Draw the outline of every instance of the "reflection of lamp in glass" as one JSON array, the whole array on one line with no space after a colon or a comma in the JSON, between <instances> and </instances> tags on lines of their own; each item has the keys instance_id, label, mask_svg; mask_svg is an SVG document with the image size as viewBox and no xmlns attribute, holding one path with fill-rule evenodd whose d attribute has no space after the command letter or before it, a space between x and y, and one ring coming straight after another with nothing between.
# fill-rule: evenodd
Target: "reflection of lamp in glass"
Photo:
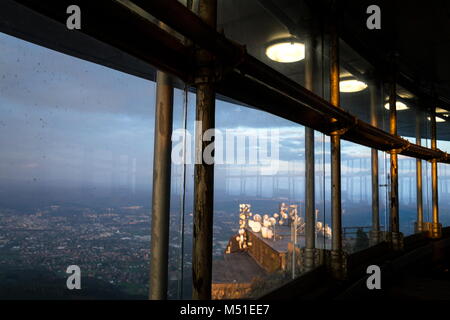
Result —
<instances>
[{"instance_id":1,"label":"reflection of lamp in glass","mask_svg":"<svg viewBox=\"0 0 450 320\"><path fill-rule=\"evenodd\" d=\"M396 101L396 110L399 111L406 110L410 108L404 103L400 101ZM390 106L388 101L385 105L384 104L385 109L390 110Z\"/></svg>"},{"instance_id":2,"label":"reflection of lamp in glass","mask_svg":"<svg viewBox=\"0 0 450 320\"><path fill-rule=\"evenodd\" d=\"M437 107L436 106L435 112L438 113L449 113L449 111L445 109Z\"/></svg>"},{"instance_id":3,"label":"reflection of lamp in glass","mask_svg":"<svg viewBox=\"0 0 450 320\"><path fill-rule=\"evenodd\" d=\"M436 117L435 120L436 118L436 122L445 122L446 120L440 117ZM431 117L427 117L428 121L431 121Z\"/></svg>"},{"instance_id":4,"label":"reflection of lamp in glass","mask_svg":"<svg viewBox=\"0 0 450 320\"><path fill-rule=\"evenodd\" d=\"M358 92L363 90L367 88L367 84L359 80L353 78L349 78L345 79L345 78L340 81L340 92L350 93L353 92Z\"/></svg>"},{"instance_id":5,"label":"reflection of lamp in glass","mask_svg":"<svg viewBox=\"0 0 450 320\"><path fill-rule=\"evenodd\" d=\"M397 89L397 95L402 98L405 99L411 99L415 97L412 93L400 87L400 88Z\"/></svg>"},{"instance_id":6,"label":"reflection of lamp in glass","mask_svg":"<svg viewBox=\"0 0 450 320\"><path fill-rule=\"evenodd\" d=\"M290 63L299 61L305 58L305 45L294 38L283 38L270 43L266 49L266 55L272 60L277 62L286 63Z\"/></svg>"}]
</instances>

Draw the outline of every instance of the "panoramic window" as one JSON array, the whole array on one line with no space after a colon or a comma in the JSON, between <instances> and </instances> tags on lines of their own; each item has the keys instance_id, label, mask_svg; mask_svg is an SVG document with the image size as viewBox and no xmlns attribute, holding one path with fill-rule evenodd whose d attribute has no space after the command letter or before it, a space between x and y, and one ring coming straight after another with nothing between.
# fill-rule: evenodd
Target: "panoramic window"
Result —
<instances>
[{"instance_id":1,"label":"panoramic window","mask_svg":"<svg viewBox=\"0 0 450 320\"><path fill-rule=\"evenodd\" d=\"M304 247L304 128L299 125L263 112L225 102L217 102L216 111L216 141L215 192L213 257L213 284L212 295L214 299L249 298L257 298L299 275L300 271L300 248ZM220 148L226 152L219 153Z\"/></svg>"},{"instance_id":2,"label":"panoramic window","mask_svg":"<svg viewBox=\"0 0 450 320\"><path fill-rule=\"evenodd\" d=\"M448 253L450 230L450 160L448 54L441 40L449 38L446 11L430 2L420 6L400 6L391 3L346 5L338 1L282 0L151 0L81 1L66 8L67 2L3 0L0 12L0 289L0 299L65 299L172 300L287 299L304 300L387 298L434 297L444 292L450 264ZM164 308L166 317L229 314L262 315L261 304L231 304L221 310L195 303L179 302L177 308ZM408 25L406 18L420 13L422 18ZM411 47L418 36L425 45ZM439 24L440 33L429 28Z\"/></svg>"},{"instance_id":3,"label":"panoramic window","mask_svg":"<svg viewBox=\"0 0 450 320\"><path fill-rule=\"evenodd\" d=\"M154 114L155 84L151 82L31 44L0 33L0 147L2 151L0 159L0 293L2 297L56 297L60 294L100 298L113 298L146 297L148 291L149 243ZM71 265L79 265L85 277L83 283L84 289L78 293L63 289L67 276L66 269ZM23 284L31 281L43 289L34 293L35 287Z\"/></svg>"}]
</instances>

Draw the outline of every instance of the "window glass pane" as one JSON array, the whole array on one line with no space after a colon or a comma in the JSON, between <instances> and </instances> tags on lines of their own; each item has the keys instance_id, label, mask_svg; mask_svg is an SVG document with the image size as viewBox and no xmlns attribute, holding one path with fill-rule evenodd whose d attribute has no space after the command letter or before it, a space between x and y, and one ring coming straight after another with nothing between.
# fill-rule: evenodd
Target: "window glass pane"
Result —
<instances>
[{"instance_id":1,"label":"window glass pane","mask_svg":"<svg viewBox=\"0 0 450 320\"><path fill-rule=\"evenodd\" d=\"M423 169L422 167L423 199L424 222L432 222L432 192L431 169L431 163L427 161L423 161L422 163Z\"/></svg>"},{"instance_id":2,"label":"window glass pane","mask_svg":"<svg viewBox=\"0 0 450 320\"><path fill-rule=\"evenodd\" d=\"M440 222L444 226L450 226L450 213L448 209L450 206L450 180L449 182L450 176L450 169L448 164L439 163L438 166L438 176L439 206Z\"/></svg>"},{"instance_id":3,"label":"window glass pane","mask_svg":"<svg viewBox=\"0 0 450 320\"><path fill-rule=\"evenodd\" d=\"M378 152L379 174L379 208L380 226L380 230L383 232L389 231L389 216L390 206L389 204L390 198L389 194L390 190L390 155L385 152Z\"/></svg>"},{"instance_id":4,"label":"window glass pane","mask_svg":"<svg viewBox=\"0 0 450 320\"><path fill-rule=\"evenodd\" d=\"M193 159L194 141L195 107L195 103L196 95L185 90L174 89L174 112L172 140L172 157L171 180L170 211L171 216L170 221L169 260L169 274L168 299L190 299L192 295L192 234L193 226L193 187L194 163Z\"/></svg>"},{"instance_id":5,"label":"window glass pane","mask_svg":"<svg viewBox=\"0 0 450 320\"><path fill-rule=\"evenodd\" d=\"M330 147L330 137L316 131L315 134L315 193L316 215L316 227L318 231L325 227L325 230L330 230L326 227L331 227L331 185L330 164L331 158ZM315 245L317 249L326 250L330 250L331 248L330 233L319 232L316 236L316 243Z\"/></svg>"},{"instance_id":6,"label":"window glass pane","mask_svg":"<svg viewBox=\"0 0 450 320\"><path fill-rule=\"evenodd\" d=\"M377 118L374 120L381 128L384 120L380 117L384 114L381 108L382 102L379 80L375 78L372 66L353 50L343 41L341 40L339 44L340 54L340 104L343 109L351 113L367 123L371 123L372 118Z\"/></svg>"},{"instance_id":7,"label":"window glass pane","mask_svg":"<svg viewBox=\"0 0 450 320\"><path fill-rule=\"evenodd\" d=\"M371 205L372 201L371 178L371 149L346 141L342 141L341 146L342 205L343 247L347 253L353 253L368 248L370 245L369 239L370 235L369 233L372 229L372 212Z\"/></svg>"},{"instance_id":8,"label":"window glass pane","mask_svg":"<svg viewBox=\"0 0 450 320\"><path fill-rule=\"evenodd\" d=\"M398 160L399 197L399 208L400 230L405 237L414 233L415 222L417 221L417 192L416 188L417 184L416 173L416 159L399 155Z\"/></svg>"},{"instance_id":9,"label":"window glass pane","mask_svg":"<svg viewBox=\"0 0 450 320\"><path fill-rule=\"evenodd\" d=\"M426 125L426 120L421 112L423 106L414 94L397 84L396 89L397 94L396 97L397 125L397 134L415 144L415 137L417 133L416 127L419 123L417 117L420 117L420 124ZM385 83L385 94L384 99L387 119L389 122L389 87L388 83Z\"/></svg>"},{"instance_id":10,"label":"window glass pane","mask_svg":"<svg viewBox=\"0 0 450 320\"><path fill-rule=\"evenodd\" d=\"M223 31L225 36L240 44L245 45L249 54L298 83L304 85L305 73L304 63L305 51L305 38L311 18L308 5L306 1L291 0L273 1L271 3L254 0L218 0L218 29ZM273 15L274 9L278 13ZM316 44L320 47L320 41Z\"/></svg>"},{"instance_id":11,"label":"window glass pane","mask_svg":"<svg viewBox=\"0 0 450 320\"><path fill-rule=\"evenodd\" d=\"M437 136L437 147L443 151L448 152L450 152L450 136L448 132L450 131L450 125L449 118L450 112L443 108L437 107L436 108L436 114Z\"/></svg>"},{"instance_id":12,"label":"window glass pane","mask_svg":"<svg viewBox=\"0 0 450 320\"><path fill-rule=\"evenodd\" d=\"M216 107L216 135L214 232L213 253L214 260L213 271L213 298L220 299L251 297L258 297L297 276L300 272L299 257L292 259L292 242L296 242L297 250L304 245L303 226L304 222L304 128L296 124L263 112L218 100ZM297 218L297 231L293 231L293 217ZM294 260L295 269L291 268Z\"/></svg>"},{"instance_id":13,"label":"window glass pane","mask_svg":"<svg viewBox=\"0 0 450 320\"><path fill-rule=\"evenodd\" d=\"M9 298L48 298L63 297L104 298L147 298L148 287L150 215L155 87L154 83L34 45L0 33L0 147L2 151L0 162L0 295ZM71 265L77 265L81 268L83 291L66 290L67 267Z\"/></svg>"}]
</instances>

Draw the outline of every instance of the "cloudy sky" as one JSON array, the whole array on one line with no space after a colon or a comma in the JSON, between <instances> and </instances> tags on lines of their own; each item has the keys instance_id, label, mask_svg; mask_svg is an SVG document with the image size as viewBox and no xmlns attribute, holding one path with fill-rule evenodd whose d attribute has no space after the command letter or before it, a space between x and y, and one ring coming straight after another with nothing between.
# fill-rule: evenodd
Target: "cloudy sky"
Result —
<instances>
[{"instance_id":1,"label":"cloudy sky","mask_svg":"<svg viewBox=\"0 0 450 320\"><path fill-rule=\"evenodd\" d=\"M151 184L155 96L155 83L53 51L0 33L0 146L2 151L0 159L0 178L3 184L19 184L24 183L79 186L89 185L106 186L133 184L133 188L146 188ZM278 129L280 143L278 165L281 174L289 171L304 175L304 128L296 124L260 111L222 101L217 101L216 127L223 131L229 129L257 136L264 130ZM347 142L342 142L342 156L343 160L354 159L353 163L346 161L342 163L343 174L362 171L369 173L370 149ZM318 169L329 172L329 150L328 137L323 145L322 134L316 133L316 153ZM182 128L183 100L183 91L175 90L174 129ZM238 165L218 166L216 173L219 186L225 174L241 175L242 166ZM188 128L193 134L195 97L190 93L188 100ZM261 166L245 165L244 171L253 172ZM400 170L411 170L406 166ZM248 153L248 146L244 152Z\"/></svg>"}]
</instances>

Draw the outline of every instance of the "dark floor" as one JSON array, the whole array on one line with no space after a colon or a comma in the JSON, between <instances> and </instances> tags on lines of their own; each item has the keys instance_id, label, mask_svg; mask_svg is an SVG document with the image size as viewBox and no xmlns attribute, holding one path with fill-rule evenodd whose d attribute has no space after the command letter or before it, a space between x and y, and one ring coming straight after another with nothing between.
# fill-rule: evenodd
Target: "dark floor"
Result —
<instances>
[{"instance_id":1,"label":"dark floor","mask_svg":"<svg viewBox=\"0 0 450 320\"><path fill-rule=\"evenodd\" d=\"M366 276L356 284L352 285L341 291L338 289L335 295L331 294L331 299L344 300L407 300L419 300L423 301L430 300L450 300L450 260L446 259L437 264L430 261L414 266L409 265L400 271L394 272L388 267L381 270L381 290L368 290L366 286Z\"/></svg>"},{"instance_id":2,"label":"dark floor","mask_svg":"<svg viewBox=\"0 0 450 320\"><path fill-rule=\"evenodd\" d=\"M430 270L424 270L420 272L403 275L392 284L386 292L386 298L395 299L429 300L450 300L450 275L448 263L437 266Z\"/></svg>"},{"instance_id":3,"label":"dark floor","mask_svg":"<svg viewBox=\"0 0 450 320\"><path fill-rule=\"evenodd\" d=\"M223 260L213 260L213 283L250 283L253 278L266 276L266 273L263 268L258 265L253 258L249 256L247 252L236 252L238 253L225 254Z\"/></svg>"}]
</instances>

